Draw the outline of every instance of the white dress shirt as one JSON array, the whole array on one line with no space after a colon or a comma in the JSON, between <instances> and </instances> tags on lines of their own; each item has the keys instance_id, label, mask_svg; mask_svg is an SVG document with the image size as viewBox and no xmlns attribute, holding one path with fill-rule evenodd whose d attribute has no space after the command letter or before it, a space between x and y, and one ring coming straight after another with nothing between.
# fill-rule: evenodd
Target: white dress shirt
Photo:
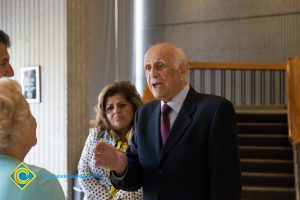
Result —
<instances>
[{"instance_id":1,"label":"white dress shirt","mask_svg":"<svg viewBox=\"0 0 300 200\"><path fill-rule=\"evenodd\" d=\"M189 84L187 83L185 87L174 97L168 102L167 103L172 109L169 114L170 125L170 129L171 129L176 119L179 112L186 97L190 88ZM161 101L161 108L162 110L162 106L166 103L163 101Z\"/></svg>"}]
</instances>

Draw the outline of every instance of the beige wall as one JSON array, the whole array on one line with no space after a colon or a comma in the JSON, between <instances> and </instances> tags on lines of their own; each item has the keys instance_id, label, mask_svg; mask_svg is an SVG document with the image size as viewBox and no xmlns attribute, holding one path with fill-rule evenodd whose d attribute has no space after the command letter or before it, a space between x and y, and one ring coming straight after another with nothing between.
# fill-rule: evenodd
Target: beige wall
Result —
<instances>
[{"instance_id":1,"label":"beige wall","mask_svg":"<svg viewBox=\"0 0 300 200\"><path fill-rule=\"evenodd\" d=\"M90 36L89 35L89 23L88 25L89 17L88 13L89 7L89 1L75 0L67 0L67 7L66 12L67 20L67 38L65 42L67 42L67 47L66 51L67 57L66 68L67 76L64 80L67 84L67 89L64 91L67 98L66 104L67 108L67 119L66 117L67 135L65 138L67 153L65 158L67 162L67 172L72 174L77 173L77 167L84 143L88 134L89 122L89 87L90 89L89 80L90 64L88 59L89 55ZM68 179L68 197L71 198L72 183L72 179Z\"/></svg>"},{"instance_id":2,"label":"beige wall","mask_svg":"<svg viewBox=\"0 0 300 200\"><path fill-rule=\"evenodd\" d=\"M133 0L119 1L117 5L116 5L114 0L89 0L90 5L89 16L89 21L90 41L92 41L90 45L90 55L89 59L91 66L90 75L89 73L90 91L89 101L90 107L90 118L95 120L95 113L93 109L97 102L97 98L102 88L106 85L116 80L126 80L133 81L134 79L132 44L133 38ZM118 11L116 16L115 12L116 8Z\"/></svg>"}]
</instances>

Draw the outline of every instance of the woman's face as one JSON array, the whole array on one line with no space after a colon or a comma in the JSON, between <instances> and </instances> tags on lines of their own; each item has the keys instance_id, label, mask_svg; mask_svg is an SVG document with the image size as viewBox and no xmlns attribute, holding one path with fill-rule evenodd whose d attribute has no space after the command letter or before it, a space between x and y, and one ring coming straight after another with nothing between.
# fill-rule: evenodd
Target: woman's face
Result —
<instances>
[{"instance_id":1,"label":"woman's face","mask_svg":"<svg viewBox=\"0 0 300 200\"><path fill-rule=\"evenodd\" d=\"M113 130L117 132L118 134L125 133L131 128L131 123L133 119L134 113L132 105L127 101L121 93L118 93L113 96L107 98L106 106L105 108L106 116Z\"/></svg>"},{"instance_id":2,"label":"woman's face","mask_svg":"<svg viewBox=\"0 0 300 200\"><path fill-rule=\"evenodd\" d=\"M37 142L36 131L37 125L35 117L31 113L29 105L24 96L22 96L23 100L24 108L24 110L27 110L27 116L25 125L22 127L21 132L21 136L20 141L22 145L25 149L29 151L31 147L33 147Z\"/></svg>"},{"instance_id":3,"label":"woman's face","mask_svg":"<svg viewBox=\"0 0 300 200\"><path fill-rule=\"evenodd\" d=\"M29 115L27 124L23 127L22 132L24 133L21 135L24 135L26 139L27 140L23 142L27 143L25 145L29 148L33 147L37 142L36 131L37 125L36 120L33 115L29 111Z\"/></svg>"}]
</instances>

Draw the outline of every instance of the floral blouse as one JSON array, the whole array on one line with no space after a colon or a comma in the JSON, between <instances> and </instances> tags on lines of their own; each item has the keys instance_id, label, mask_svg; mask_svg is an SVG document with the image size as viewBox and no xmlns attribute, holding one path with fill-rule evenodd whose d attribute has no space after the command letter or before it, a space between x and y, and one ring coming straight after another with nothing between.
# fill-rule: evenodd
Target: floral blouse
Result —
<instances>
[{"instance_id":1,"label":"floral blouse","mask_svg":"<svg viewBox=\"0 0 300 200\"><path fill-rule=\"evenodd\" d=\"M113 146L119 146L117 141L120 141L120 137L116 133L112 131L104 131L100 132L100 130L96 128L91 129L88 137L85 143L79 163L78 168L79 182L82 189L85 195L84 198L86 200L94 199L92 200L108 200L112 199L117 200L142 200L142 190L140 189L134 192L127 192L122 190L112 191L114 189L110 181L110 175L109 170L103 167L95 167L95 161L93 153L96 144L100 141L102 141L112 145ZM130 146L133 133L132 129L128 134L128 140L127 142ZM119 149L124 152L123 148Z\"/></svg>"}]
</instances>

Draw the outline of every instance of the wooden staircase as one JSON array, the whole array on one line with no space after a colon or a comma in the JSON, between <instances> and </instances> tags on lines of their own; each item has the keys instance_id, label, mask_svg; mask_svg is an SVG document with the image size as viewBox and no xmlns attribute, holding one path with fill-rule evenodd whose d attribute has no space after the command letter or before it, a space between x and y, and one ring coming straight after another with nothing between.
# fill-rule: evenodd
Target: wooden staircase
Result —
<instances>
[{"instance_id":1,"label":"wooden staircase","mask_svg":"<svg viewBox=\"0 0 300 200\"><path fill-rule=\"evenodd\" d=\"M285 111L275 112L260 111L258 112L239 112L237 109L237 117L239 133L239 139L241 163L242 179L243 190L242 195L242 200L295 200L295 189L293 156L292 147L288 138L287 115Z\"/></svg>"}]
</instances>

